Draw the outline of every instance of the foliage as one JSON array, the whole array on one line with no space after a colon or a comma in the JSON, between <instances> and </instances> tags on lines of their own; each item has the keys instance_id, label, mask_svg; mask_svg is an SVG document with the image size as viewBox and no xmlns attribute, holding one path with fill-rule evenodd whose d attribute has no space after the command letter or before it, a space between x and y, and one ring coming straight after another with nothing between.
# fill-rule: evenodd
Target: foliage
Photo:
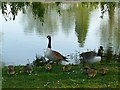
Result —
<instances>
[{"instance_id":1,"label":"foliage","mask_svg":"<svg viewBox=\"0 0 120 90\"><path fill-rule=\"evenodd\" d=\"M21 11L22 11L24 14L27 6L28 6L32 7L32 11L33 15L38 16L36 17L40 18L40 19L43 23L44 19L44 17L43 19L44 15L45 9L41 2L36 2L38 3L34 2L31 4L29 3L31 2L12 2L8 3L6 2L2 2L1 6L2 10L2 14L3 14L6 21L8 21L6 20L13 18L11 19L15 20L15 18L20 10ZM10 7L10 12L8 9L8 4ZM12 18L11 16L12 13Z\"/></svg>"},{"instance_id":2,"label":"foliage","mask_svg":"<svg viewBox=\"0 0 120 90\"><path fill-rule=\"evenodd\" d=\"M11 20L11 17L14 21L16 16L17 16L18 12L22 10L23 13L25 13L25 6L29 4L28 3L22 2L19 3L15 2L10 3L4 2L3 1L1 5L2 13L6 21L9 19ZM8 4L10 6L8 10ZM11 15L12 13L12 17ZM9 11L9 9L10 9L10 10Z\"/></svg>"},{"instance_id":3,"label":"foliage","mask_svg":"<svg viewBox=\"0 0 120 90\"><path fill-rule=\"evenodd\" d=\"M106 59L108 60L112 60L113 54L112 47L108 47L106 54Z\"/></svg>"},{"instance_id":4,"label":"foliage","mask_svg":"<svg viewBox=\"0 0 120 90\"><path fill-rule=\"evenodd\" d=\"M44 22L44 14L45 10L44 5L40 2L33 2L32 5L32 9L33 15L38 16L36 17L40 18L41 21Z\"/></svg>"},{"instance_id":5,"label":"foliage","mask_svg":"<svg viewBox=\"0 0 120 90\"><path fill-rule=\"evenodd\" d=\"M13 20L15 20L15 16L16 17L19 10L21 11L21 9L24 14L25 12L25 7L28 6L32 7L32 13L39 18L40 18L41 21L44 22L44 14L47 9L46 7L45 9L45 4L41 2L31 2L33 3L29 2L12 2L6 3L8 2L4 2L0 3L0 4L2 11L2 13L7 21L7 16L9 15L6 15L11 13L13 17L12 16ZM84 2L80 3L77 3L83 7L89 8L90 6L94 6L95 8L98 7L99 2ZM107 7L110 9L114 7L115 8L116 7L116 3L112 2L100 2L101 7L101 11L104 9L104 5L107 4ZM9 12L7 12L7 8L8 9L7 5L11 5L10 6L11 11ZM57 2L55 3L58 8L59 6L59 5L63 2ZM62 11L59 9L58 9L58 12L61 16L60 12Z\"/></svg>"},{"instance_id":6,"label":"foliage","mask_svg":"<svg viewBox=\"0 0 120 90\"><path fill-rule=\"evenodd\" d=\"M36 59L33 61L33 65L36 66L42 66L46 64L46 61L44 57L42 56L40 56L40 57L36 55Z\"/></svg>"},{"instance_id":7,"label":"foliage","mask_svg":"<svg viewBox=\"0 0 120 90\"><path fill-rule=\"evenodd\" d=\"M78 37L78 41L81 45L82 46L84 45L84 41L85 41L88 29L90 11L95 9L96 8L100 5L101 7L101 16L99 15L98 17L104 18L104 14L105 12L109 12L109 16L110 18L113 17L114 19L114 10L117 5L115 2L87 2L69 3L60 2L52 3L34 2L2 2L1 5L2 13L6 21L11 20L15 20L16 16L18 15L19 11L23 11L21 12L26 13L28 7L29 8L30 8L33 15L34 19L40 20L40 24L42 25L46 25L46 29L56 30L57 23L52 19L51 18L53 7L55 7L57 13L63 18L62 22L63 28L64 26L66 31L67 30L66 27L71 26L69 21L73 16L73 12L75 16L75 30ZM65 9L64 11L61 7L65 4L69 6L70 5L69 9L66 9L66 11L70 11L68 13L64 13ZM110 19L110 25L112 28L113 20L113 19ZM41 29L38 30L39 33L42 32L42 27L39 26ZM10 5L10 12L8 9L7 5ZM66 14L70 14L68 18ZM106 10L105 6L106 4L107 8ZM31 23L36 23L32 21L31 21ZM36 26L37 28L38 24L38 22ZM52 17L54 18L53 15ZM45 20L46 19L48 20ZM53 26L55 27L52 27ZM69 28L68 29L69 31Z\"/></svg>"}]
</instances>

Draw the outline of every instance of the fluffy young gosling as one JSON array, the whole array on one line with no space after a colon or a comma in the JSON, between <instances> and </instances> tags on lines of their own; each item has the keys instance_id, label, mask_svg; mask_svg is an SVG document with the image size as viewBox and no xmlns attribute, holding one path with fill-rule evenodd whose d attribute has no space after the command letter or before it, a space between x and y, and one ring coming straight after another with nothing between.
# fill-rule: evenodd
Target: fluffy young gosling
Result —
<instances>
[{"instance_id":1,"label":"fluffy young gosling","mask_svg":"<svg viewBox=\"0 0 120 90\"><path fill-rule=\"evenodd\" d=\"M52 65L48 63L48 64L45 65L45 69L48 71L51 71L52 69Z\"/></svg>"},{"instance_id":2,"label":"fluffy young gosling","mask_svg":"<svg viewBox=\"0 0 120 90\"><path fill-rule=\"evenodd\" d=\"M96 76L97 72L97 70L93 69L87 69L87 73L89 78L94 77Z\"/></svg>"},{"instance_id":3,"label":"fluffy young gosling","mask_svg":"<svg viewBox=\"0 0 120 90\"><path fill-rule=\"evenodd\" d=\"M13 65L9 65L7 68L7 74L10 75L14 75L15 73L14 66Z\"/></svg>"},{"instance_id":4,"label":"fluffy young gosling","mask_svg":"<svg viewBox=\"0 0 120 90\"><path fill-rule=\"evenodd\" d=\"M65 65L62 67L62 71L66 71L67 72L71 70L71 66L69 65Z\"/></svg>"},{"instance_id":5,"label":"fluffy young gosling","mask_svg":"<svg viewBox=\"0 0 120 90\"><path fill-rule=\"evenodd\" d=\"M22 73L31 74L33 70L31 66L28 64L26 65L21 69L20 73Z\"/></svg>"},{"instance_id":6,"label":"fluffy young gosling","mask_svg":"<svg viewBox=\"0 0 120 90\"><path fill-rule=\"evenodd\" d=\"M99 71L100 74L104 75L110 70L108 68L102 67L104 68L100 68Z\"/></svg>"},{"instance_id":7,"label":"fluffy young gosling","mask_svg":"<svg viewBox=\"0 0 120 90\"><path fill-rule=\"evenodd\" d=\"M88 68L89 69L91 69L87 66L81 68L82 73L88 74L87 73Z\"/></svg>"}]
</instances>

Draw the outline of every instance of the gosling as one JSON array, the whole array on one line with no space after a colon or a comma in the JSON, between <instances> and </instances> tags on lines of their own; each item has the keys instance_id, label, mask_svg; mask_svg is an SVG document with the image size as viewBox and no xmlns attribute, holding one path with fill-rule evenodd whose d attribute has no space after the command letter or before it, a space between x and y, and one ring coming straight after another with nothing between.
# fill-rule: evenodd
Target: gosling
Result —
<instances>
[{"instance_id":1,"label":"gosling","mask_svg":"<svg viewBox=\"0 0 120 90\"><path fill-rule=\"evenodd\" d=\"M45 65L45 69L48 71L51 71L52 69L52 65L48 63L48 64Z\"/></svg>"},{"instance_id":2,"label":"gosling","mask_svg":"<svg viewBox=\"0 0 120 90\"><path fill-rule=\"evenodd\" d=\"M88 74L87 73L88 68L89 69L91 69L87 66L81 68L82 73Z\"/></svg>"},{"instance_id":3,"label":"gosling","mask_svg":"<svg viewBox=\"0 0 120 90\"><path fill-rule=\"evenodd\" d=\"M12 77L15 73L14 66L13 65L9 65L7 69L7 73L8 75L12 75Z\"/></svg>"},{"instance_id":4,"label":"gosling","mask_svg":"<svg viewBox=\"0 0 120 90\"><path fill-rule=\"evenodd\" d=\"M28 64L24 66L20 72L21 73L31 74L33 70L31 66Z\"/></svg>"},{"instance_id":5,"label":"gosling","mask_svg":"<svg viewBox=\"0 0 120 90\"><path fill-rule=\"evenodd\" d=\"M99 73L103 75L108 74L106 73L110 70L109 69L104 67L99 69Z\"/></svg>"},{"instance_id":6,"label":"gosling","mask_svg":"<svg viewBox=\"0 0 120 90\"><path fill-rule=\"evenodd\" d=\"M71 70L71 66L69 65L64 65L62 68L63 73L64 72L67 72Z\"/></svg>"},{"instance_id":7,"label":"gosling","mask_svg":"<svg viewBox=\"0 0 120 90\"><path fill-rule=\"evenodd\" d=\"M96 76L97 72L97 70L93 69L87 69L87 74L89 78L93 78L92 77L94 78Z\"/></svg>"}]
</instances>

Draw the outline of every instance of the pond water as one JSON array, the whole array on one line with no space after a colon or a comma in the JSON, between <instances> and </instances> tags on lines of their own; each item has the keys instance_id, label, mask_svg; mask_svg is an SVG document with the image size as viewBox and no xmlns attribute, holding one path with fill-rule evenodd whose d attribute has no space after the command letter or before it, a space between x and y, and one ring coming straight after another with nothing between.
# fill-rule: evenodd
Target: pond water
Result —
<instances>
[{"instance_id":1,"label":"pond water","mask_svg":"<svg viewBox=\"0 0 120 90\"><path fill-rule=\"evenodd\" d=\"M116 7L110 8L110 13L109 11L105 11L102 16L101 9L101 8L100 4L93 4L69 3L61 3L57 5L53 3L51 4L42 4L44 8L41 8L42 6L36 9L36 12L33 8L34 4L33 4L29 6L24 6L24 10L18 10L18 11L15 17L10 13L8 16L3 15L2 10L0 10L0 14L2 22L0 22L2 26L0 33L1 38L0 41L2 44L1 49L2 47L2 54L1 52L3 62L7 65L12 64L16 65L29 63L28 62L27 58L31 62L33 61L36 55L36 54L44 56L44 52L47 47L48 42L46 36L51 34L52 38L52 49L58 51L65 56L69 54L73 54L77 51L82 52L90 50L98 50L99 46L103 46L105 50L110 46L112 46L113 51L118 53L120 49L120 29L118 29L118 7ZM7 4L7 14L10 10L10 6L11 5ZM104 5L104 10L107 10L106 5Z\"/></svg>"}]
</instances>

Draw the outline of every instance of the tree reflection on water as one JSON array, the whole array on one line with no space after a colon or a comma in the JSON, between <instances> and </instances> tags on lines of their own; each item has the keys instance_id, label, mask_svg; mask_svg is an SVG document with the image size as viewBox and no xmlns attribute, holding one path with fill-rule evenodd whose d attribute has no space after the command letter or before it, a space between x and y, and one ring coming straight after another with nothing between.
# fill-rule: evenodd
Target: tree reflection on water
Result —
<instances>
[{"instance_id":1,"label":"tree reflection on water","mask_svg":"<svg viewBox=\"0 0 120 90\"><path fill-rule=\"evenodd\" d=\"M75 30L78 41L80 45L80 47L83 47L87 35L89 23L90 14L92 10L94 10L100 6L101 12L101 14L97 17L99 17L104 20L104 16L106 13L107 12L109 16L109 25L108 30L110 31L104 30L102 30L104 28L101 28L101 33L102 33L101 38L102 41L108 41L108 43L109 43L113 42L111 36L112 38L113 34L115 35L116 39L114 42L116 46L114 46L120 48L119 44L120 46L119 39L120 41L119 34L120 34L117 26L115 26L115 17L114 13L118 3L112 2L88 2L70 3L64 3L60 2L52 3L32 2L1 2L1 8L3 16L6 21L11 20L15 20L16 18L16 17L20 11L24 14L26 14L29 7L35 21L31 21L31 23L28 22L29 27L28 31L27 30L24 32L32 32L35 29L29 29L35 27L36 29L37 34L44 34L42 33L48 34L48 33L53 34L58 30L57 26L58 28L57 20L62 20L60 21L62 28L62 29L66 35L70 33L70 29L73 24L75 24ZM37 23L34 25L32 25L32 22ZM104 46L109 46L109 44L108 44ZM29 12L28 15L29 17ZM106 28L105 26L104 29ZM110 40L107 40L108 39Z\"/></svg>"}]
</instances>

